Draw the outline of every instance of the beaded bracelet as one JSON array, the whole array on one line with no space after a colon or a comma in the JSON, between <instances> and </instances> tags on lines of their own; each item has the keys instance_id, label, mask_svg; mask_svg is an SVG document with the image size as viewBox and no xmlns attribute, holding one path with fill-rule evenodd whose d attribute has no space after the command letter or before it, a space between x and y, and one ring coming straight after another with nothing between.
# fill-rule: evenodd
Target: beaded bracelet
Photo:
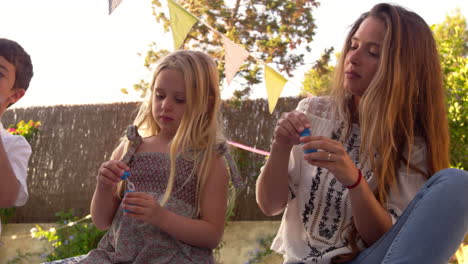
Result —
<instances>
[{"instance_id":1,"label":"beaded bracelet","mask_svg":"<svg viewBox=\"0 0 468 264\"><path fill-rule=\"evenodd\" d=\"M351 189L352 189L359 185L359 183L360 183L362 176L363 178L362 173L360 169L356 169L358 170L358 177L357 181L353 184L349 186L345 186L346 188Z\"/></svg>"}]
</instances>

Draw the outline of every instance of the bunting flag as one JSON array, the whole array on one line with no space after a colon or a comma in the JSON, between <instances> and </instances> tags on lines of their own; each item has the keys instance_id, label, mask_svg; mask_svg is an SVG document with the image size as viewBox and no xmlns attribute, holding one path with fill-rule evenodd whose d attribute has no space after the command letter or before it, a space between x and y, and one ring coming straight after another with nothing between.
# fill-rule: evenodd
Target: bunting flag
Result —
<instances>
[{"instance_id":1,"label":"bunting flag","mask_svg":"<svg viewBox=\"0 0 468 264\"><path fill-rule=\"evenodd\" d=\"M229 85L242 64L247 59L250 54L249 52L222 34L223 45L225 50L225 72L226 80Z\"/></svg>"},{"instance_id":2,"label":"bunting flag","mask_svg":"<svg viewBox=\"0 0 468 264\"><path fill-rule=\"evenodd\" d=\"M173 37L175 50L179 49L182 45L185 39L195 23L199 22L206 26L211 30L221 36L223 40L223 46L225 50L225 70L226 80L229 86L241 66L250 55L259 63L264 64L264 62L258 59L243 48L229 39L222 33L213 28L176 3L175 0L167 0L170 17L170 25ZM264 75L267 92L269 108L270 113L272 113L284 87L288 80L273 69L265 64L265 70ZM113 12L115 9L123 0L109 0L109 14ZM306 96L311 96L308 92Z\"/></svg>"},{"instance_id":3,"label":"bunting flag","mask_svg":"<svg viewBox=\"0 0 468 264\"><path fill-rule=\"evenodd\" d=\"M168 4L170 15L170 25L173 36L174 44L174 49L176 50L180 48L184 41L187 35L195 23L198 22L198 19L186 10L178 5L172 0L168 0Z\"/></svg>"},{"instance_id":4,"label":"bunting flag","mask_svg":"<svg viewBox=\"0 0 468 264\"><path fill-rule=\"evenodd\" d=\"M282 91L287 81L287 79L270 67L265 64L264 72L264 76L265 80L268 99L268 102L270 114L272 113L274 109Z\"/></svg>"},{"instance_id":5,"label":"bunting flag","mask_svg":"<svg viewBox=\"0 0 468 264\"><path fill-rule=\"evenodd\" d=\"M122 1L123 0L109 0L109 15L113 12Z\"/></svg>"}]
</instances>

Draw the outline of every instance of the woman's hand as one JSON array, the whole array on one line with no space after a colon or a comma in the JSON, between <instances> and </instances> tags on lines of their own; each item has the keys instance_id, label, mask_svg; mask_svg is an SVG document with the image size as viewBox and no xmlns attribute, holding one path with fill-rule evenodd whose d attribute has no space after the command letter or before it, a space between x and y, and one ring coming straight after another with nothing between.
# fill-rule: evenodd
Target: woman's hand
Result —
<instances>
[{"instance_id":1,"label":"woman's hand","mask_svg":"<svg viewBox=\"0 0 468 264\"><path fill-rule=\"evenodd\" d=\"M291 147L300 143L299 139L300 137L300 133L306 128L310 127L309 121L304 113L294 110L294 111L283 113L280 118L277 122L274 132L274 141L279 145Z\"/></svg>"},{"instance_id":2,"label":"woman's hand","mask_svg":"<svg viewBox=\"0 0 468 264\"><path fill-rule=\"evenodd\" d=\"M111 160L103 163L98 171L97 180L97 187L105 189L113 189L121 179L124 172L130 170L130 169L126 164L119 160Z\"/></svg>"},{"instance_id":3,"label":"woman's hand","mask_svg":"<svg viewBox=\"0 0 468 264\"><path fill-rule=\"evenodd\" d=\"M358 182L359 177L359 173L355 165L346 152L344 146L339 142L323 136L307 136L300 139L304 144L303 148L308 149L313 148L322 150L317 152L306 154L303 156L308 163L312 165L325 168L333 174L337 180L345 186L354 186L349 192L354 223L358 232L362 238L368 245L372 245L376 241L386 232L392 227L392 221L390 216L386 209L379 203L365 179L355 186L353 185Z\"/></svg>"},{"instance_id":4,"label":"woman's hand","mask_svg":"<svg viewBox=\"0 0 468 264\"><path fill-rule=\"evenodd\" d=\"M128 210L128 212L124 212L124 216L128 216L137 219L141 220L152 225L159 226L164 209L160 206L159 202L155 199L153 195L141 192L127 192L124 197L122 201L122 205L123 209Z\"/></svg>"},{"instance_id":5,"label":"woman's hand","mask_svg":"<svg viewBox=\"0 0 468 264\"><path fill-rule=\"evenodd\" d=\"M357 168L346 152L342 143L323 136L306 136L299 139L303 144L303 150L312 149L320 149L321 151L305 154L304 159L310 164L316 166L325 168L333 174L337 180L345 186L351 186L356 182L359 176Z\"/></svg>"}]
</instances>

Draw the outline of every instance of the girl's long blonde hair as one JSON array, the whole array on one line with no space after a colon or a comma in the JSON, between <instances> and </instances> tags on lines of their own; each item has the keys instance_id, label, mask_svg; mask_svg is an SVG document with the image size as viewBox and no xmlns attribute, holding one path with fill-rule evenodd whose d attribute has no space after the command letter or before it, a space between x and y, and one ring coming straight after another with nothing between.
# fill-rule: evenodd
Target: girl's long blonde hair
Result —
<instances>
[{"instance_id":1,"label":"girl's long blonde hair","mask_svg":"<svg viewBox=\"0 0 468 264\"><path fill-rule=\"evenodd\" d=\"M334 86L332 88L332 96L338 117L344 123L345 129L342 140L346 139L350 133L353 115L356 111L360 122L361 140L360 155L369 158L372 169L378 183L375 192L377 199L384 207L389 190L395 187L399 168L402 163L407 167L422 172L421 168L411 168L411 152L416 137L422 138L427 148L426 154L428 178L436 172L449 166L449 135L441 68L435 40L429 27L420 16L397 5L385 4L378 4L359 18L350 29L336 71ZM343 86L346 55L350 49L351 40L361 24L368 17L378 18L385 23L386 30L378 69L372 81L360 100L358 110L353 107L352 95ZM354 225L350 234L355 236L350 242L353 250L352 256L347 261L357 255L356 232Z\"/></svg>"},{"instance_id":2,"label":"girl's long blonde hair","mask_svg":"<svg viewBox=\"0 0 468 264\"><path fill-rule=\"evenodd\" d=\"M181 156L194 162L194 172L197 176L197 212L200 212L200 200L210 169L216 151L215 146L225 139L220 124L220 109L221 103L218 72L216 64L210 56L203 52L183 50L179 50L169 54L160 60L155 70L148 95L140 107L134 123L144 136L158 135L161 129L153 117L152 113L154 88L157 77L163 70L168 69L180 71L184 76L186 96L186 109L176 133L171 142L170 149L170 173L166 190L161 202L163 206L171 196L176 172L176 157ZM123 137L124 145L124 154L128 148L129 143L127 139ZM125 184L120 184L117 192L121 195L125 188Z\"/></svg>"}]
</instances>

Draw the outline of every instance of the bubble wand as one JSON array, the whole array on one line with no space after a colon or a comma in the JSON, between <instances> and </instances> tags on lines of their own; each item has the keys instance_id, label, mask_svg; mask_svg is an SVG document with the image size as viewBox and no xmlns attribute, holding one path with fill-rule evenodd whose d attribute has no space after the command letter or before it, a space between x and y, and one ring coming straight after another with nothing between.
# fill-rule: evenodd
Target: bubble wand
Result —
<instances>
[{"instance_id":1,"label":"bubble wand","mask_svg":"<svg viewBox=\"0 0 468 264\"><path fill-rule=\"evenodd\" d=\"M300 134L300 137L309 136L311 135L310 130L309 128L305 128ZM317 149L306 149L308 150L304 150L304 152L305 154L310 153L317 152ZM302 144L304 144L303 142Z\"/></svg>"},{"instance_id":2,"label":"bubble wand","mask_svg":"<svg viewBox=\"0 0 468 264\"><path fill-rule=\"evenodd\" d=\"M123 193L133 192L135 191L135 187L133 183L133 182L130 181L130 179L127 179L131 176L130 172L126 171L122 174L121 180L126 180L127 182L127 190ZM128 210L124 209L124 212L136 213L135 212ZM130 205L132 205L131 203Z\"/></svg>"}]
</instances>

